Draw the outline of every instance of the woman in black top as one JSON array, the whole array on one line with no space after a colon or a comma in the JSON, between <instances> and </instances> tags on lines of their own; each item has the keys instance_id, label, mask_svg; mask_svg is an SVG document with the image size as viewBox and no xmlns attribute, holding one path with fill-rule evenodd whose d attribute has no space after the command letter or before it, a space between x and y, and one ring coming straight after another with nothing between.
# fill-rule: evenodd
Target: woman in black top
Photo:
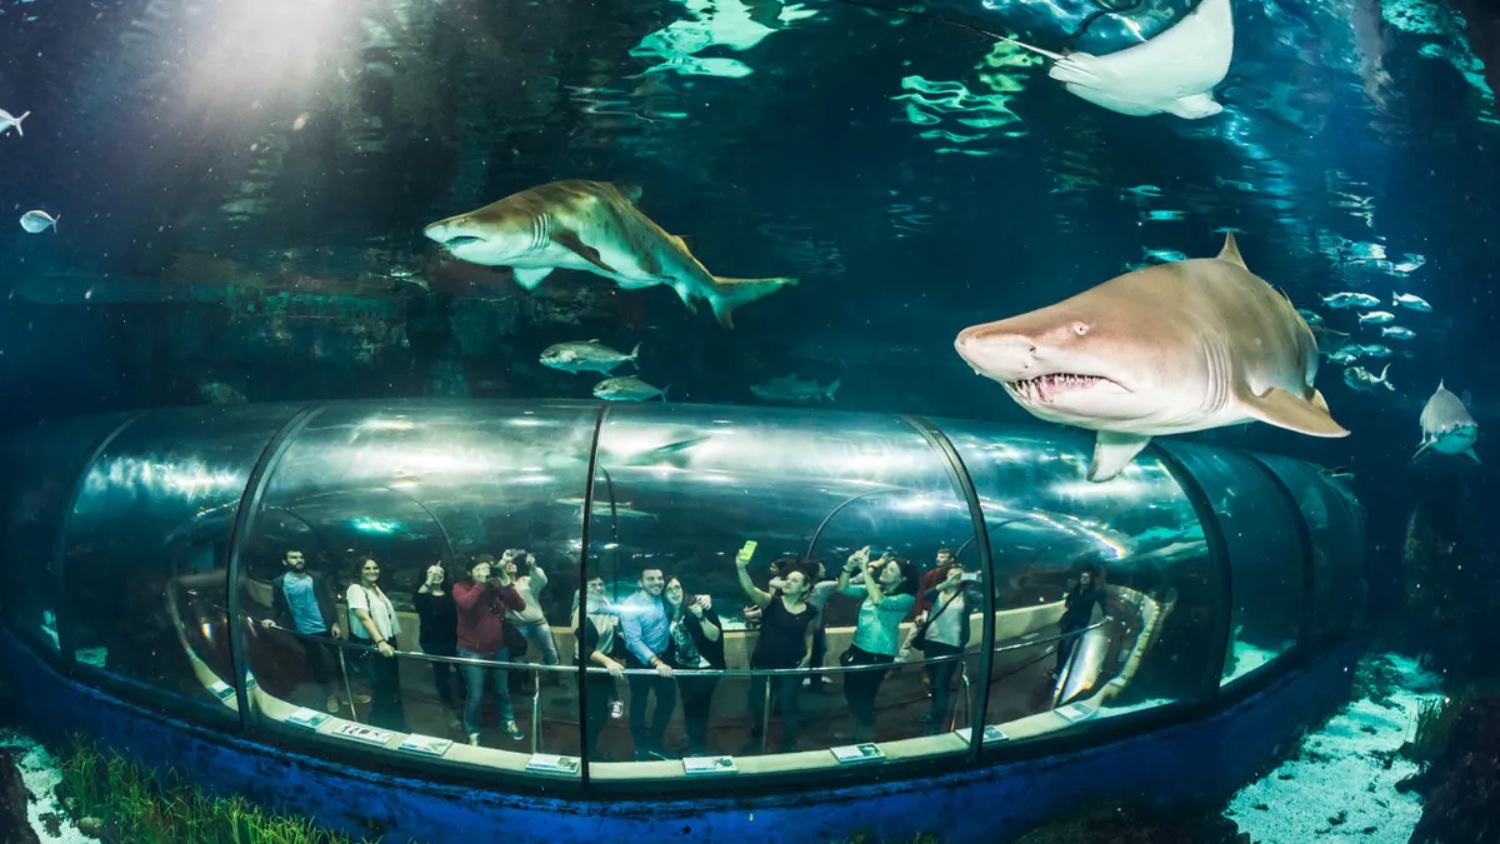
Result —
<instances>
[{"instance_id":1,"label":"woman in black top","mask_svg":"<svg viewBox=\"0 0 1500 844\"><path fill-rule=\"evenodd\" d=\"M457 633L457 609L452 595L447 592L445 586L446 574L440 563L427 568L426 579L413 597L416 612L419 618L420 646L425 653L438 656L456 657ZM435 661L432 665L437 698L452 722L456 720L457 702L463 699L462 678L454 663ZM455 679L458 683L459 694L454 696Z\"/></svg>"},{"instance_id":2,"label":"woman in black top","mask_svg":"<svg viewBox=\"0 0 1500 844\"><path fill-rule=\"evenodd\" d=\"M742 550L736 558L739 582L746 595L763 612L758 640L751 658L751 670L805 669L810 665L814 631L811 624L818 612L806 600L811 588L811 575L794 561L781 566L783 586L773 594L761 590L752 583L747 570L750 555ZM802 675L793 671L769 675L774 709L779 710L783 723L783 733L778 752L794 752L799 722L799 699ZM749 705L752 716L752 742L745 752L752 752L759 746L767 718L763 717L768 675L756 674L751 681Z\"/></svg>"},{"instance_id":3,"label":"woman in black top","mask_svg":"<svg viewBox=\"0 0 1500 844\"><path fill-rule=\"evenodd\" d=\"M667 661L676 669L690 756L707 755L706 734L712 695L719 681L718 675L701 676L694 673L703 669L724 670L725 666L722 626L708 595L687 596L680 579L673 577L668 580L663 594L669 621L669 632L673 643Z\"/></svg>"},{"instance_id":4,"label":"woman in black top","mask_svg":"<svg viewBox=\"0 0 1500 844\"><path fill-rule=\"evenodd\" d=\"M1060 632L1064 637L1058 644L1056 669L1051 673L1060 674L1072 653L1079 638L1076 634L1088 626L1092 618L1095 605L1099 608L1101 615L1107 615L1106 594L1103 582L1103 573L1097 566L1089 565L1080 572L1077 583L1066 593L1064 612L1059 623Z\"/></svg>"}]
</instances>

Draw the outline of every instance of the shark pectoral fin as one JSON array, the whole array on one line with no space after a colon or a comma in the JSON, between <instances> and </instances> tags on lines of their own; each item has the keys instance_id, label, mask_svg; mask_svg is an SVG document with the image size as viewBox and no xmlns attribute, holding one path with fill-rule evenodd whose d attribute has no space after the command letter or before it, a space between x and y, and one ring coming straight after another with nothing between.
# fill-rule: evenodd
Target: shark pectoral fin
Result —
<instances>
[{"instance_id":1,"label":"shark pectoral fin","mask_svg":"<svg viewBox=\"0 0 1500 844\"><path fill-rule=\"evenodd\" d=\"M1272 387L1260 396L1240 395L1239 400L1248 415L1275 426L1318 437L1347 437L1350 432L1335 421L1326 408L1326 401L1323 407L1319 407L1315 400L1322 397L1316 393L1313 400L1299 398L1284 390Z\"/></svg>"},{"instance_id":2,"label":"shark pectoral fin","mask_svg":"<svg viewBox=\"0 0 1500 844\"><path fill-rule=\"evenodd\" d=\"M1472 447L1466 449L1463 453L1470 457L1478 464L1482 465L1482 461L1480 459L1477 455Z\"/></svg>"},{"instance_id":3,"label":"shark pectoral fin","mask_svg":"<svg viewBox=\"0 0 1500 844\"><path fill-rule=\"evenodd\" d=\"M1163 110L1167 113L1189 120L1201 119L1219 114L1223 111L1223 106L1214 99L1210 93L1198 93L1178 98L1164 106Z\"/></svg>"},{"instance_id":4,"label":"shark pectoral fin","mask_svg":"<svg viewBox=\"0 0 1500 844\"><path fill-rule=\"evenodd\" d=\"M512 267L514 280L525 289L529 291L533 290L553 271L553 267L529 268Z\"/></svg>"},{"instance_id":5,"label":"shark pectoral fin","mask_svg":"<svg viewBox=\"0 0 1500 844\"><path fill-rule=\"evenodd\" d=\"M1426 454L1432 445L1434 441L1428 440L1421 443L1418 450L1416 451L1411 459L1411 462L1415 462L1420 458Z\"/></svg>"},{"instance_id":6,"label":"shark pectoral fin","mask_svg":"<svg viewBox=\"0 0 1500 844\"><path fill-rule=\"evenodd\" d=\"M607 273L614 275L619 274L616 270L603 261L598 250L584 243L575 232L565 229L553 230L551 240L573 252Z\"/></svg>"},{"instance_id":7,"label":"shark pectoral fin","mask_svg":"<svg viewBox=\"0 0 1500 844\"><path fill-rule=\"evenodd\" d=\"M1325 398L1320 391L1314 388L1312 396L1310 400L1313 405L1324 413L1331 416L1331 412Z\"/></svg>"},{"instance_id":8,"label":"shark pectoral fin","mask_svg":"<svg viewBox=\"0 0 1500 844\"><path fill-rule=\"evenodd\" d=\"M633 204L639 202L643 192L641 186L630 182L618 182L612 182L616 189L629 201Z\"/></svg>"},{"instance_id":9,"label":"shark pectoral fin","mask_svg":"<svg viewBox=\"0 0 1500 844\"><path fill-rule=\"evenodd\" d=\"M786 277L755 279L742 279L714 277L715 285L708 298L716 316L724 327L733 329L732 313L737 307L770 295L785 286L795 286L800 281L796 278Z\"/></svg>"},{"instance_id":10,"label":"shark pectoral fin","mask_svg":"<svg viewBox=\"0 0 1500 844\"><path fill-rule=\"evenodd\" d=\"M1108 66L1099 61L1097 57L1087 53L1075 52L1059 59L1049 70L1048 76L1060 82L1077 84L1085 87L1097 88L1110 83L1116 75Z\"/></svg>"},{"instance_id":11,"label":"shark pectoral fin","mask_svg":"<svg viewBox=\"0 0 1500 844\"><path fill-rule=\"evenodd\" d=\"M1091 482L1104 482L1112 479L1121 473L1147 444L1150 440L1149 436L1136 434L1099 430L1097 434L1095 447L1087 478Z\"/></svg>"}]
</instances>

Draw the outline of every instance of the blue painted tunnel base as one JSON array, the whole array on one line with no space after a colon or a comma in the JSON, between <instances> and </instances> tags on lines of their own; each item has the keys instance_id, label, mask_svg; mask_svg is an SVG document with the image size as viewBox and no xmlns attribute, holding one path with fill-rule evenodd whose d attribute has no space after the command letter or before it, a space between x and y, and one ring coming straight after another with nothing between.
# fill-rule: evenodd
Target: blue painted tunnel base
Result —
<instances>
[{"instance_id":1,"label":"blue painted tunnel base","mask_svg":"<svg viewBox=\"0 0 1500 844\"><path fill-rule=\"evenodd\" d=\"M351 769L344 765L257 743L147 710L66 678L8 631L0 631L0 646L23 714L42 739L57 740L77 731L150 767L173 767L215 794L245 794L280 812L304 816L358 838L384 834L383 843L468 844L502 835L507 844L561 844L578 841L775 841L787 844L828 844L863 831L900 841L928 831L953 844L1000 844L1049 819L1076 812L1080 804L1117 798L1165 810L1222 801L1273 762L1277 749L1309 724L1327 716L1348 694L1358 648L1347 643L1228 709L1187 723L1080 751L925 778L742 798L566 799L499 793Z\"/></svg>"}]
</instances>

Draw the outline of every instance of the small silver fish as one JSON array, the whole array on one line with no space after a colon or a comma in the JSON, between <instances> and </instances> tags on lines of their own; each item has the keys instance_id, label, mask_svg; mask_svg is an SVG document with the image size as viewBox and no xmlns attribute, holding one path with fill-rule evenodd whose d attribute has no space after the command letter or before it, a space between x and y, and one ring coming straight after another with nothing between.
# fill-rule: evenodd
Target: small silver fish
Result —
<instances>
[{"instance_id":1,"label":"small silver fish","mask_svg":"<svg viewBox=\"0 0 1500 844\"><path fill-rule=\"evenodd\" d=\"M802 379L794 373L787 376L776 377L750 387L752 393L763 400L800 402L813 401L833 401L836 393L841 385L841 380L835 380L825 387L812 379Z\"/></svg>"},{"instance_id":2,"label":"small silver fish","mask_svg":"<svg viewBox=\"0 0 1500 844\"><path fill-rule=\"evenodd\" d=\"M1326 306L1336 309L1344 309L1358 307L1374 307L1380 304L1380 300L1375 296L1363 293L1341 292L1321 297L1321 299Z\"/></svg>"},{"instance_id":3,"label":"small silver fish","mask_svg":"<svg viewBox=\"0 0 1500 844\"><path fill-rule=\"evenodd\" d=\"M560 343L547 347L542 353L538 362L547 367L573 373L589 371L607 374L625 362L637 365L641 344L637 343L631 354L626 355L600 343L596 338L587 341Z\"/></svg>"},{"instance_id":4,"label":"small silver fish","mask_svg":"<svg viewBox=\"0 0 1500 844\"><path fill-rule=\"evenodd\" d=\"M1392 296L1392 306L1402 306L1415 311L1422 312L1431 312L1432 308L1430 304L1420 297L1413 294L1404 294L1393 291Z\"/></svg>"},{"instance_id":5,"label":"small silver fish","mask_svg":"<svg viewBox=\"0 0 1500 844\"><path fill-rule=\"evenodd\" d=\"M23 229L30 233L39 233L45 231L48 227L52 227L55 233L59 217L53 217L41 210L31 210L22 215L19 222Z\"/></svg>"},{"instance_id":6,"label":"small silver fish","mask_svg":"<svg viewBox=\"0 0 1500 844\"><path fill-rule=\"evenodd\" d=\"M9 129L14 128L17 132L18 136L23 136L22 126L22 122L31 112L27 111L18 116L14 116L4 109L0 109L0 136L3 136Z\"/></svg>"},{"instance_id":7,"label":"small silver fish","mask_svg":"<svg viewBox=\"0 0 1500 844\"><path fill-rule=\"evenodd\" d=\"M671 387L657 388L636 376L624 376L604 379L593 387L593 396L608 401L643 401L657 396L661 397L664 403L667 399L667 390Z\"/></svg>"},{"instance_id":8,"label":"small silver fish","mask_svg":"<svg viewBox=\"0 0 1500 844\"><path fill-rule=\"evenodd\" d=\"M1298 313L1302 316L1305 322L1311 327L1325 324L1322 316L1310 310L1302 308L1297 308Z\"/></svg>"},{"instance_id":9,"label":"small silver fish","mask_svg":"<svg viewBox=\"0 0 1500 844\"><path fill-rule=\"evenodd\" d=\"M1409 329L1399 326L1386 326L1382 328L1382 336L1390 337L1401 340L1412 340L1417 336L1415 332Z\"/></svg>"},{"instance_id":10,"label":"small silver fish","mask_svg":"<svg viewBox=\"0 0 1500 844\"><path fill-rule=\"evenodd\" d=\"M1384 386L1389 390L1395 391L1394 387L1386 378L1390 364L1386 364L1378 378L1364 368L1359 366L1348 367L1343 370L1343 375L1345 383L1356 390L1373 392L1379 386Z\"/></svg>"},{"instance_id":11,"label":"small silver fish","mask_svg":"<svg viewBox=\"0 0 1500 844\"><path fill-rule=\"evenodd\" d=\"M1358 321L1362 324L1383 324L1395 321L1395 315L1391 313L1383 311L1373 311L1358 315Z\"/></svg>"},{"instance_id":12,"label":"small silver fish","mask_svg":"<svg viewBox=\"0 0 1500 844\"><path fill-rule=\"evenodd\" d=\"M1186 254L1180 251L1164 249L1149 249L1143 248L1143 253L1147 259L1165 263L1179 262L1187 259Z\"/></svg>"}]
</instances>

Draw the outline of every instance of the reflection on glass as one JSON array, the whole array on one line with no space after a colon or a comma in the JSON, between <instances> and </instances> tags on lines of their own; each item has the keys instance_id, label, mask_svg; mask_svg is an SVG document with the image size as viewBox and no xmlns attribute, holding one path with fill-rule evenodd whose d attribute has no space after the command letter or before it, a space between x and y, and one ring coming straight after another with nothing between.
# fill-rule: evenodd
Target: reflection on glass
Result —
<instances>
[{"instance_id":1,"label":"reflection on glass","mask_svg":"<svg viewBox=\"0 0 1500 844\"><path fill-rule=\"evenodd\" d=\"M1036 434L1008 427L1004 433L980 423L935 420L954 445L972 477L985 517L995 569L991 586L997 610L986 722L1017 738L1063 729L1087 720L1188 699L1200 693L1201 680L1216 660L1211 648L1216 593L1204 535L1191 504L1165 466L1144 454L1111 483L1092 484L1083 477L1093 445L1084 431L1050 429Z\"/></svg>"},{"instance_id":2,"label":"reflection on glass","mask_svg":"<svg viewBox=\"0 0 1500 844\"><path fill-rule=\"evenodd\" d=\"M5 467L0 486L0 575L7 598L3 604L11 627L44 648L56 652L60 647L56 610L57 567L57 536L61 532L75 483L96 446L131 418L123 415L106 415L39 425L25 433L7 439L0 454L0 465Z\"/></svg>"},{"instance_id":3,"label":"reflection on glass","mask_svg":"<svg viewBox=\"0 0 1500 844\"><path fill-rule=\"evenodd\" d=\"M1290 490L1307 521L1313 544L1313 591L1309 633L1315 639L1343 632L1358 619L1365 594L1363 544L1365 516L1362 507L1342 481L1309 464L1274 455L1254 455L1282 480Z\"/></svg>"},{"instance_id":4,"label":"reflection on glass","mask_svg":"<svg viewBox=\"0 0 1500 844\"><path fill-rule=\"evenodd\" d=\"M623 699L624 722L598 720L595 777L679 776L696 764L678 757L734 755L740 770L773 770L777 754L798 753L798 766L839 766L834 749L877 741L886 756L964 752L964 742L930 735L950 728L934 716L920 649L906 648L923 583L940 550L972 545L972 521L941 460L917 429L894 417L840 415L838 419L781 410L736 408L732 421L710 406L612 407L600 434L590 516L588 575L599 591L590 616L618 618L614 650L588 658L602 670L615 662L628 676L614 686ZM976 646L980 602L957 609L941 635ZM699 675L718 664L726 673L715 680ZM959 620L969 625L969 638L958 636ZM607 694L607 679L592 680ZM957 670L946 677L958 689Z\"/></svg>"},{"instance_id":5,"label":"reflection on glass","mask_svg":"<svg viewBox=\"0 0 1500 844\"><path fill-rule=\"evenodd\" d=\"M249 665L258 680L257 706L271 723L304 730L311 713L319 736L348 724L390 733L389 748L397 749L407 732L445 746L444 759L521 771L535 753L577 754L580 732L575 684L558 673L523 670L525 661L556 667L573 648L569 602L577 589L581 508L596 408L578 403L473 406L467 402L333 406L317 415L291 441L267 478L265 495L251 527L240 585L253 635L247 637ZM267 628L261 620L277 618L275 587L293 551L327 584L334 607L330 620L303 628L281 622ZM330 692L327 672L315 667L302 641L321 625L337 637L338 675Z\"/></svg>"},{"instance_id":6,"label":"reflection on glass","mask_svg":"<svg viewBox=\"0 0 1500 844\"><path fill-rule=\"evenodd\" d=\"M225 581L229 533L246 482L265 445L293 414L291 408L273 407L239 408L231 416L208 408L157 411L122 430L86 471L65 542L70 624L77 661L124 679L170 692L223 719L239 704L233 693ZM200 436L207 426L216 433L211 439Z\"/></svg>"},{"instance_id":7,"label":"reflection on glass","mask_svg":"<svg viewBox=\"0 0 1500 844\"><path fill-rule=\"evenodd\" d=\"M1221 682L1226 684L1272 662L1296 645L1304 607L1303 576L1309 562L1303 559L1299 521L1302 517L1263 466L1247 454L1210 450L1187 443L1164 443L1201 485L1215 511L1225 541L1231 568L1231 631Z\"/></svg>"}]
</instances>

